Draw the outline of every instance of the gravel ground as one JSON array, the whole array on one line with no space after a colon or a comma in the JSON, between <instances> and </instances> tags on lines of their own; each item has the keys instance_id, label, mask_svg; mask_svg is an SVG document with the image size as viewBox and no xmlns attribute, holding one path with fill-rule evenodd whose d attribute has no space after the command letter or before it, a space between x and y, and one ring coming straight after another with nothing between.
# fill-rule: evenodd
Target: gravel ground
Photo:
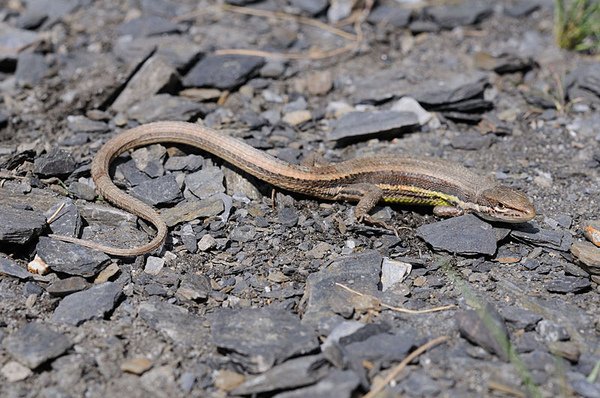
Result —
<instances>
[{"instance_id":1,"label":"gravel ground","mask_svg":"<svg viewBox=\"0 0 600 398\"><path fill-rule=\"evenodd\" d=\"M552 0L434 2L403 9L401 2L379 0L367 14L364 2L315 0L226 1L242 9L214 1L108 0L14 0L0 4L0 397L198 396L317 397L513 397L600 396L600 222L598 216L600 181L600 60L594 57L557 49L552 38ZM113 180L129 193L158 208L170 228L168 241L159 251L135 258L117 258L47 237L51 233L75 236L125 248L145 243L154 234L152 227L96 197L89 164L101 145L124 129L160 119L198 122L238 138L293 164L320 157L330 163L362 156L394 155L431 156L458 162L526 193L536 205L536 219L522 225L489 223L470 215L443 220L424 207L382 206L373 210L373 217L395 227L399 233L355 222L353 204L325 202L276 189L197 149L163 144L139 148L116 159Z\"/></svg>"}]
</instances>

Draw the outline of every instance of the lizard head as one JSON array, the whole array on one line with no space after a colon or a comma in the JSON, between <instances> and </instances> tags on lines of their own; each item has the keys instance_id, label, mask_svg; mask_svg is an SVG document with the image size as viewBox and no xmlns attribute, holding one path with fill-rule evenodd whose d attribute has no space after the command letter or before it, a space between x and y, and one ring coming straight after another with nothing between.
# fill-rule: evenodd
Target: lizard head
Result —
<instances>
[{"instance_id":1,"label":"lizard head","mask_svg":"<svg viewBox=\"0 0 600 398\"><path fill-rule=\"evenodd\" d=\"M523 193L503 185L497 185L490 188L485 189L478 195L477 202L478 208L476 212L479 216L487 220L511 223L519 223L528 221L534 218L536 214L535 209L530 199Z\"/></svg>"}]
</instances>

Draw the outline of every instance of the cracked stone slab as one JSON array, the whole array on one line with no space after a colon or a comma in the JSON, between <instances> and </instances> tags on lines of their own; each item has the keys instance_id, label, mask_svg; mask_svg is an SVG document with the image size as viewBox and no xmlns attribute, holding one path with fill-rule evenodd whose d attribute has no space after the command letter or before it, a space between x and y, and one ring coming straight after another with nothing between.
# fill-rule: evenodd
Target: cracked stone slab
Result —
<instances>
[{"instance_id":1,"label":"cracked stone slab","mask_svg":"<svg viewBox=\"0 0 600 398\"><path fill-rule=\"evenodd\" d=\"M74 244L60 241L45 237L41 237L37 246L37 253L51 269L55 272L63 273L76 276L91 277L99 273L110 261L110 257L104 253Z\"/></svg>"},{"instance_id":2,"label":"cracked stone slab","mask_svg":"<svg viewBox=\"0 0 600 398\"><path fill-rule=\"evenodd\" d=\"M95 319L102 319L115 308L122 294L122 288L118 284L111 282L107 282L102 284L94 286L87 290L71 294L63 299L55 310L51 321L58 323L62 323L77 326L88 320Z\"/></svg>"},{"instance_id":3,"label":"cracked stone slab","mask_svg":"<svg viewBox=\"0 0 600 398\"><path fill-rule=\"evenodd\" d=\"M27 324L14 333L9 336L4 340L3 345L6 350L14 359L32 369L36 368L42 364L63 354L73 345L66 336L41 323L33 322Z\"/></svg>"},{"instance_id":4,"label":"cracked stone slab","mask_svg":"<svg viewBox=\"0 0 600 398\"><path fill-rule=\"evenodd\" d=\"M205 345L208 337L208 333L204 319L196 315L190 313L182 307L164 302L145 302L140 305L139 316L153 329L159 332L176 343L186 345L201 346Z\"/></svg>"},{"instance_id":5,"label":"cracked stone slab","mask_svg":"<svg viewBox=\"0 0 600 398\"><path fill-rule=\"evenodd\" d=\"M492 255L496 252L497 246L497 242L496 235L492 226L472 214L468 214L462 216L456 217L430 224L427 224L417 228L417 235L430 245L437 250L443 250L448 252L469 255L483 254Z\"/></svg>"},{"instance_id":6,"label":"cracked stone slab","mask_svg":"<svg viewBox=\"0 0 600 398\"><path fill-rule=\"evenodd\" d=\"M289 312L272 308L266 307L258 309L247 309L221 310L214 314L211 320L211 334L213 342L221 349L227 351L230 358L249 372L254 373L264 372L291 357L308 353L317 349L319 344L316 334L312 329L302 324L297 316Z\"/></svg>"},{"instance_id":7,"label":"cracked stone slab","mask_svg":"<svg viewBox=\"0 0 600 398\"><path fill-rule=\"evenodd\" d=\"M33 211L22 209L17 209L10 206L0 206L0 242L19 244L21 245L30 242L34 237L39 235L46 225L46 218L43 214Z\"/></svg>"},{"instance_id":8,"label":"cracked stone slab","mask_svg":"<svg viewBox=\"0 0 600 398\"><path fill-rule=\"evenodd\" d=\"M342 284L362 293L374 295L378 293L378 285L380 281L380 274L383 257L375 251L367 251L360 254L341 257L337 259L328 266L316 273L310 275L307 280L303 301L307 302L302 322L317 328L326 334L345 318L353 314L356 307L364 306L364 299L357 295L349 292L336 284Z\"/></svg>"}]
</instances>

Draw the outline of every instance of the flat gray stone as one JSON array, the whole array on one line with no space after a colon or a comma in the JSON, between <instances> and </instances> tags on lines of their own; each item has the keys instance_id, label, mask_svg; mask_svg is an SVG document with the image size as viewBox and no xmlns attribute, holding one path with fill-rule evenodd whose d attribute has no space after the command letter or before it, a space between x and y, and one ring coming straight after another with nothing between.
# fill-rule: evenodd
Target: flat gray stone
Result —
<instances>
[{"instance_id":1,"label":"flat gray stone","mask_svg":"<svg viewBox=\"0 0 600 398\"><path fill-rule=\"evenodd\" d=\"M209 198L202 200L185 200L170 208L167 208L161 211L161 216L169 227L171 227L183 222L188 222L193 220L215 216L223 212L224 208L223 200L216 198Z\"/></svg>"},{"instance_id":2,"label":"flat gray stone","mask_svg":"<svg viewBox=\"0 0 600 398\"><path fill-rule=\"evenodd\" d=\"M309 353L319 348L318 338L312 328L302 325L299 318L291 313L277 309L267 307L258 309L219 310L211 317L211 334L213 342L222 350L228 351L230 359L249 372L254 373L264 372L291 357Z\"/></svg>"},{"instance_id":3,"label":"flat gray stone","mask_svg":"<svg viewBox=\"0 0 600 398\"><path fill-rule=\"evenodd\" d=\"M82 227L82 219L78 208L69 198L67 201L58 203L50 208L44 215L49 218L58 210L60 206L64 205L59 212L54 218L52 222L49 226L52 233L67 236L76 237L80 234Z\"/></svg>"},{"instance_id":4,"label":"flat gray stone","mask_svg":"<svg viewBox=\"0 0 600 398\"><path fill-rule=\"evenodd\" d=\"M578 293L589 290L591 287L591 282L588 278L584 278L575 276L562 276L558 278L548 282L545 285L546 290L552 293L560 293L564 294L569 293Z\"/></svg>"},{"instance_id":5,"label":"flat gray stone","mask_svg":"<svg viewBox=\"0 0 600 398\"><path fill-rule=\"evenodd\" d=\"M334 123L332 131L327 134L327 139L331 141L336 141L340 143L346 143L358 140L364 140L372 138L388 138L392 136L397 136L402 130L409 130L418 126L419 122L417 116L411 112L383 111L373 111L369 112L351 112L346 114Z\"/></svg>"},{"instance_id":6,"label":"flat gray stone","mask_svg":"<svg viewBox=\"0 0 600 398\"><path fill-rule=\"evenodd\" d=\"M133 64L137 61L145 58L154 50L154 54L162 57L179 71L186 70L201 54L201 46L193 42L187 38L177 34L167 34L165 35L133 38L129 37L121 37L115 41L113 52L116 56L129 64Z\"/></svg>"},{"instance_id":7,"label":"flat gray stone","mask_svg":"<svg viewBox=\"0 0 600 398\"><path fill-rule=\"evenodd\" d=\"M31 278L36 275L30 273L24 268L20 266L14 261L12 259L0 256L0 275L4 275L14 277L22 280L26 280Z\"/></svg>"},{"instance_id":8,"label":"flat gray stone","mask_svg":"<svg viewBox=\"0 0 600 398\"><path fill-rule=\"evenodd\" d=\"M514 326L515 328L522 329L529 331L535 329L538 322L542 320L542 316L536 313L519 307L511 306L500 308L499 312L505 320Z\"/></svg>"},{"instance_id":9,"label":"flat gray stone","mask_svg":"<svg viewBox=\"0 0 600 398\"><path fill-rule=\"evenodd\" d=\"M371 11L367 19L368 22L374 25L389 25L395 28L405 28L409 25L412 13L410 9L392 6L380 5Z\"/></svg>"},{"instance_id":10,"label":"flat gray stone","mask_svg":"<svg viewBox=\"0 0 600 398\"><path fill-rule=\"evenodd\" d=\"M205 199L219 193L224 193L225 191L223 171L218 167L206 167L201 170L186 175L185 180L186 187L192 194L201 199Z\"/></svg>"},{"instance_id":11,"label":"flat gray stone","mask_svg":"<svg viewBox=\"0 0 600 398\"><path fill-rule=\"evenodd\" d=\"M208 109L206 105L180 97L164 93L165 94L157 94L141 100L132 105L127 111L129 117L136 120L141 123L146 123L163 120L190 121L206 114Z\"/></svg>"},{"instance_id":12,"label":"flat gray stone","mask_svg":"<svg viewBox=\"0 0 600 398\"><path fill-rule=\"evenodd\" d=\"M511 236L515 239L529 243L535 246L540 246L554 249L565 252L569 250L574 240L569 231L563 230L552 230L540 228L535 222L530 222L517 227L511 231Z\"/></svg>"},{"instance_id":13,"label":"flat gray stone","mask_svg":"<svg viewBox=\"0 0 600 398\"><path fill-rule=\"evenodd\" d=\"M115 101L111 106L113 110L125 112L134 105L162 91L172 89L178 82L177 74L175 69L161 57L157 56L153 56L144 62L142 66L127 84L125 88L119 95Z\"/></svg>"},{"instance_id":14,"label":"flat gray stone","mask_svg":"<svg viewBox=\"0 0 600 398\"><path fill-rule=\"evenodd\" d=\"M60 241L45 237L41 237L37 246L37 253L54 272L62 273L76 276L91 277L97 275L110 262L110 258L104 253L74 244Z\"/></svg>"},{"instance_id":15,"label":"flat gray stone","mask_svg":"<svg viewBox=\"0 0 600 398\"><path fill-rule=\"evenodd\" d=\"M120 25L117 29L118 34L122 36L144 37L175 33L179 33L179 27L168 19L153 15L147 15L127 21Z\"/></svg>"},{"instance_id":16,"label":"flat gray stone","mask_svg":"<svg viewBox=\"0 0 600 398\"><path fill-rule=\"evenodd\" d=\"M57 280L51 283L46 289L47 292L53 296L58 297L64 297L71 294L84 290L90 287L90 283L83 278L78 276L71 277Z\"/></svg>"},{"instance_id":17,"label":"flat gray stone","mask_svg":"<svg viewBox=\"0 0 600 398\"><path fill-rule=\"evenodd\" d=\"M490 353L496 355L504 361L508 361L509 357L508 342L509 342L508 331L501 316L495 308L487 302L482 310L466 310L458 312L455 316L461 336L473 343L483 348Z\"/></svg>"},{"instance_id":18,"label":"flat gray stone","mask_svg":"<svg viewBox=\"0 0 600 398\"><path fill-rule=\"evenodd\" d=\"M103 319L107 313L111 312L115 307L122 294L122 289L118 284L111 282L107 282L102 284L94 286L90 289L72 294L61 300L52 317L53 322L78 326L88 320L95 319Z\"/></svg>"},{"instance_id":19,"label":"flat gray stone","mask_svg":"<svg viewBox=\"0 0 600 398\"><path fill-rule=\"evenodd\" d=\"M41 54L24 52L24 53L19 54L17 61L17 68L15 74L16 81L19 85L27 87L32 87L41 82L47 75L49 68L44 56Z\"/></svg>"},{"instance_id":20,"label":"flat gray stone","mask_svg":"<svg viewBox=\"0 0 600 398\"><path fill-rule=\"evenodd\" d=\"M102 134L106 133L110 131L109 125L105 122L96 120L92 120L84 116L80 115L71 115L67 117L67 125L69 129L74 133L98 134Z\"/></svg>"},{"instance_id":21,"label":"flat gray stone","mask_svg":"<svg viewBox=\"0 0 600 398\"><path fill-rule=\"evenodd\" d=\"M3 345L6 350L14 359L32 369L36 368L42 364L63 354L73 345L66 336L55 331L46 325L36 322L30 322L11 335L4 339Z\"/></svg>"},{"instance_id":22,"label":"flat gray stone","mask_svg":"<svg viewBox=\"0 0 600 398\"><path fill-rule=\"evenodd\" d=\"M72 173L76 168L76 163L71 154L71 153L56 147L55 147L47 153L35 159L34 164L34 173L42 177L57 177L66 176Z\"/></svg>"},{"instance_id":23,"label":"flat gray stone","mask_svg":"<svg viewBox=\"0 0 600 398\"><path fill-rule=\"evenodd\" d=\"M135 197L152 206L173 204L179 202L183 197L181 190L174 174L168 174L161 177L145 181L139 184L130 190L130 194Z\"/></svg>"},{"instance_id":24,"label":"flat gray stone","mask_svg":"<svg viewBox=\"0 0 600 398\"><path fill-rule=\"evenodd\" d=\"M496 235L492 226L475 216L470 214L452 218L431 224L427 224L417 228L417 235L437 250L443 250L452 253L467 255L474 255L478 254L493 255L496 251L497 246Z\"/></svg>"},{"instance_id":25,"label":"flat gray stone","mask_svg":"<svg viewBox=\"0 0 600 398\"><path fill-rule=\"evenodd\" d=\"M29 242L35 237L39 235L46 225L46 217L42 214L38 213L34 211L17 209L7 206L0 206L0 242L24 245Z\"/></svg>"},{"instance_id":26,"label":"flat gray stone","mask_svg":"<svg viewBox=\"0 0 600 398\"><path fill-rule=\"evenodd\" d=\"M186 156L170 156L166 161L164 165L165 170L174 171L179 171L194 172L200 169L204 165L204 160L202 156L190 154Z\"/></svg>"},{"instance_id":27,"label":"flat gray stone","mask_svg":"<svg viewBox=\"0 0 600 398\"><path fill-rule=\"evenodd\" d=\"M0 54L0 63L9 62L16 62L19 54L26 48L30 47L41 39L38 33L23 29L18 29L11 26L8 23L0 22L0 48L2 48L2 52Z\"/></svg>"},{"instance_id":28,"label":"flat gray stone","mask_svg":"<svg viewBox=\"0 0 600 398\"><path fill-rule=\"evenodd\" d=\"M196 315L190 313L184 308L164 302L145 302L140 305L139 316L153 329L159 332L175 343L187 346L203 347L206 343L208 336L208 331L204 324L204 319Z\"/></svg>"},{"instance_id":29,"label":"flat gray stone","mask_svg":"<svg viewBox=\"0 0 600 398\"><path fill-rule=\"evenodd\" d=\"M329 0L290 0L291 5L298 8L303 11L309 14L314 16L319 14L323 12L327 8L329 4Z\"/></svg>"},{"instance_id":30,"label":"flat gray stone","mask_svg":"<svg viewBox=\"0 0 600 398\"><path fill-rule=\"evenodd\" d=\"M434 20L437 24L446 29L451 29L460 26L465 26L474 24L480 22L491 15L493 12L493 8L485 4L478 3L472 0L458 5L454 5L426 8L426 14Z\"/></svg>"},{"instance_id":31,"label":"flat gray stone","mask_svg":"<svg viewBox=\"0 0 600 398\"><path fill-rule=\"evenodd\" d=\"M328 398L332 397L341 398L350 398L354 396L354 392L360 384L360 378L351 370L335 370L316 384L311 386L277 394L272 398L303 398L307 397L316 398Z\"/></svg>"},{"instance_id":32,"label":"flat gray stone","mask_svg":"<svg viewBox=\"0 0 600 398\"><path fill-rule=\"evenodd\" d=\"M307 302L306 309L302 321L305 324L313 326L325 335L345 318L350 316L354 313L355 305L363 298L349 292L336 284L343 284L364 294L377 295L378 291L379 277L381 270L382 258L380 254L374 251L367 251L363 253L338 258L327 267L308 276L303 300Z\"/></svg>"},{"instance_id":33,"label":"flat gray stone","mask_svg":"<svg viewBox=\"0 0 600 398\"><path fill-rule=\"evenodd\" d=\"M248 395L280 390L286 390L313 384L327 375L331 368L327 361L321 353L316 355L304 356L288 360L281 364L274 367L259 375L249 378L242 384L231 392L235 395Z\"/></svg>"},{"instance_id":34,"label":"flat gray stone","mask_svg":"<svg viewBox=\"0 0 600 398\"><path fill-rule=\"evenodd\" d=\"M196 64L188 73L183 80L184 87L212 87L224 90L231 90L240 86L250 79L265 63L264 58L244 55L209 55Z\"/></svg>"}]
</instances>

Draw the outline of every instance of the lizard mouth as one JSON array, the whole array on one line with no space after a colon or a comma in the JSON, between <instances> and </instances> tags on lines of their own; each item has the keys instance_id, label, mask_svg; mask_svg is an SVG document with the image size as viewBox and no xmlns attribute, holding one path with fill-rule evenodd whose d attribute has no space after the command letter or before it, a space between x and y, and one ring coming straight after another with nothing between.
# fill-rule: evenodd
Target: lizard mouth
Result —
<instances>
[{"instance_id":1,"label":"lizard mouth","mask_svg":"<svg viewBox=\"0 0 600 398\"><path fill-rule=\"evenodd\" d=\"M479 211L475 213L483 219L490 221L509 223L517 224L518 223L523 223L532 220L536 214L535 210L532 205L530 208L526 208L518 210L504 207L497 207L485 209L488 211Z\"/></svg>"}]
</instances>

